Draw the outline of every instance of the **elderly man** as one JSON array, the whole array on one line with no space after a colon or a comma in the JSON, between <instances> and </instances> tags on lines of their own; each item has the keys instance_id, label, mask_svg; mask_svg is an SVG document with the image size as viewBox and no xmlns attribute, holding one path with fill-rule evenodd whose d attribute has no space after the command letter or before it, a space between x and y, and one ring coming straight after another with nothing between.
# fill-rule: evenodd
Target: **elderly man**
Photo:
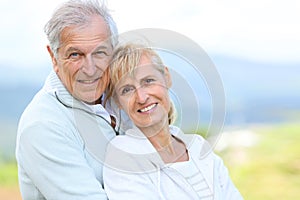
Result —
<instances>
[{"instance_id":1,"label":"elderly man","mask_svg":"<svg viewBox=\"0 0 300 200\"><path fill-rule=\"evenodd\" d=\"M97 1L71 0L58 7L45 27L45 31L49 41L47 48L53 64L53 69L46 81L44 86L35 96L24 112L19 122L16 151L16 156L18 164L20 188L23 200L36 199L73 200L77 199L94 200L107 199L103 186L102 173L104 151L109 140L113 138L116 134L110 123L111 119L109 113L101 106L102 95L108 84L109 78L107 68L110 61L113 49L117 42L115 37L117 33L115 23L104 5L99 5Z\"/></svg>"}]
</instances>

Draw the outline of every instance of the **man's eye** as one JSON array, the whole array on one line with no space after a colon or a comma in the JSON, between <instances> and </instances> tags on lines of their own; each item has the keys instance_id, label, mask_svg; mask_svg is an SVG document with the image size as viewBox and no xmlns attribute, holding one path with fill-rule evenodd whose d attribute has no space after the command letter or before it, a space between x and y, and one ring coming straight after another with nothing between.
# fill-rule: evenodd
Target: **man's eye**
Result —
<instances>
[{"instance_id":1,"label":"man's eye","mask_svg":"<svg viewBox=\"0 0 300 200\"><path fill-rule=\"evenodd\" d=\"M75 58L79 56L79 53L75 52L72 53L68 56L71 58Z\"/></svg>"},{"instance_id":2,"label":"man's eye","mask_svg":"<svg viewBox=\"0 0 300 200\"><path fill-rule=\"evenodd\" d=\"M108 56L108 53L105 51L98 51L97 50L96 55L103 56Z\"/></svg>"},{"instance_id":3,"label":"man's eye","mask_svg":"<svg viewBox=\"0 0 300 200\"><path fill-rule=\"evenodd\" d=\"M104 51L97 51L97 54L108 54Z\"/></svg>"}]
</instances>

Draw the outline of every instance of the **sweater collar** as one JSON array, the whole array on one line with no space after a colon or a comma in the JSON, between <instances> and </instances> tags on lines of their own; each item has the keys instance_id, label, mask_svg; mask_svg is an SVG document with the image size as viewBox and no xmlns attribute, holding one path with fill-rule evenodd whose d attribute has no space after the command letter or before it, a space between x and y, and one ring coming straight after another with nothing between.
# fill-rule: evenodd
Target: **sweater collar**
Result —
<instances>
[{"instance_id":1,"label":"sweater collar","mask_svg":"<svg viewBox=\"0 0 300 200\"><path fill-rule=\"evenodd\" d=\"M77 99L72 96L63 84L55 72L52 70L48 76L47 78L43 89L49 94L55 97L61 103L65 106L71 108L82 109L88 112L96 113L95 112L92 105L90 106Z\"/></svg>"}]
</instances>

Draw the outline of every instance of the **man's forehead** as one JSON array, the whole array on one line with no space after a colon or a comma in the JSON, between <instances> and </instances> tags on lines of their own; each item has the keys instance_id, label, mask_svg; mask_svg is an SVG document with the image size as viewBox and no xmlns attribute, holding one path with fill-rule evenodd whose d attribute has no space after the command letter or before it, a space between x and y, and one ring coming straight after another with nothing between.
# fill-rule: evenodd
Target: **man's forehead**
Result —
<instances>
[{"instance_id":1,"label":"man's forehead","mask_svg":"<svg viewBox=\"0 0 300 200\"><path fill-rule=\"evenodd\" d=\"M88 25L82 26L72 26L65 27L62 31L60 35L60 46L66 46L69 44L73 45L76 49L79 46L86 46L90 45L97 46L102 46L107 48L112 46L111 43L110 33L106 23L103 27L101 24L90 24L87 26Z\"/></svg>"}]
</instances>

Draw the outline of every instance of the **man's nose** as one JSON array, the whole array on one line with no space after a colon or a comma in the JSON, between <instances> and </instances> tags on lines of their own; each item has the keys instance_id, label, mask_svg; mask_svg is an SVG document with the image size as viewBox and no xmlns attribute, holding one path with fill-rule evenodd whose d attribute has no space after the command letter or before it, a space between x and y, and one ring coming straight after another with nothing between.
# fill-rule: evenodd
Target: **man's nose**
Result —
<instances>
[{"instance_id":1,"label":"man's nose","mask_svg":"<svg viewBox=\"0 0 300 200\"><path fill-rule=\"evenodd\" d=\"M86 74L90 76L93 76L95 74L96 70L96 66L94 60L91 56L87 56L86 58L85 56L84 62L82 67L82 71Z\"/></svg>"}]
</instances>

